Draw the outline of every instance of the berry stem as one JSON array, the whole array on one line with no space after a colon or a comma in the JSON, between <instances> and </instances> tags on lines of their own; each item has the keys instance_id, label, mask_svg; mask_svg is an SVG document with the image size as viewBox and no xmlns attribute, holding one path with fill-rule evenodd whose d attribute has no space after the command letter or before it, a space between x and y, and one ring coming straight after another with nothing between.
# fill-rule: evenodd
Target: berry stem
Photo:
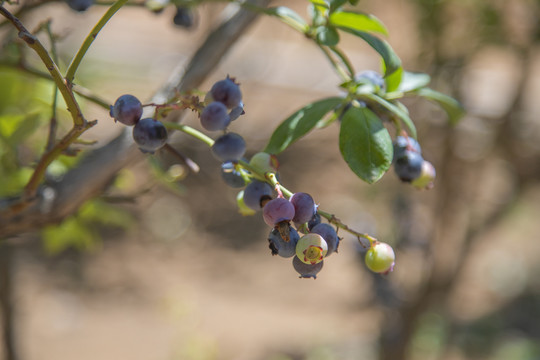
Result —
<instances>
[{"instance_id":1,"label":"berry stem","mask_svg":"<svg viewBox=\"0 0 540 360\"><path fill-rule=\"evenodd\" d=\"M87 36L69 66L67 70L65 78L68 85L70 88L72 86L75 74L79 66L87 51L101 30L115 13L129 0L119 0L114 3L100 19L96 24Z\"/></svg>"},{"instance_id":2,"label":"berry stem","mask_svg":"<svg viewBox=\"0 0 540 360\"><path fill-rule=\"evenodd\" d=\"M239 160L236 165L252 173L255 178L265 181L271 185L280 193L288 199L294 194L285 187L279 183L275 174L271 172L264 173L259 169L251 165L247 162L243 160ZM361 233L352 229L335 216L320 209L317 209L317 212L331 223L357 237L360 244L364 247L366 246L360 240L361 238L369 241L370 247L378 241L370 235L363 233ZM181 131L202 141L210 147L213 145L214 141L203 133L189 126L181 124L169 122L162 122L169 129L173 129Z\"/></svg>"}]
</instances>

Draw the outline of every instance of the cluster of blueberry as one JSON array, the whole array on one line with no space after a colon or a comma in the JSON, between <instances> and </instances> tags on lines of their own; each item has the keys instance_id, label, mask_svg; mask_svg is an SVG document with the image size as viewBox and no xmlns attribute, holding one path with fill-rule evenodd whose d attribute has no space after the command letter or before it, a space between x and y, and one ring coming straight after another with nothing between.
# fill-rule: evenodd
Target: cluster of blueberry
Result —
<instances>
[{"instance_id":1,"label":"cluster of blueberry","mask_svg":"<svg viewBox=\"0 0 540 360\"><path fill-rule=\"evenodd\" d=\"M198 98L186 106L199 112L201 126L208 131L219 131L224 132L212 143L211 150L213 154L221 163L221 175L226 184L234 188L245 188L239 193L238 202L241 213L248 214L261 210L264 221L272 228L268 236L269 246L272 254L291 259L294 269L299 273L301 278L315 278L322 268L324 258L337 251L340 241L336 229L328 223L322 223L315 202L309 194L301 192L295 193L286 199L277 180L278 163L275 156L264 152L255 153L248 162L243 157L246 151L246 143L239 134L228 132L228 126L245 112L240 88L233 78L228 77L215 83L207 94L203 102L199 102ZM152 153L164 146L167 140L167 131L163 123L154 118L142 118L143 106L134 95L121 95L110 109L110 115L117 121L129 126L133 126L133 139L143 152ZM372 240L365 258L367 267L376 273L386 273L392 270L395 258L392 248L387 244ZM408 152L409 142L411 146L417 143L400 136L397 142L407 141L407 146L399 151ZM176 108L176 104L160 105L150 104L157 107L167 107ZM404 154L398 153L398 159L402 158Z\"/></svg>"},{"instance_id":2,"label":"cluster of blueberry","mask_svg":"<svg viewBox=\"0 0 540 360\"><path fill-rule=\"evenodd\" d=\"M430 188L433 186L433 182L436 176L436 172L434 167L430 162L423 159L420 145L415 139L405 136L398 136L393 144L394 150L393 160L395 173L401 181L410 183L414 186L420 189L425 188Z\"/></svg>"},{"instance_id":3,"label":"cluster of blueberry","mask_svg":"<svg viewBox=\"0 0 540 360\"><path fill-rule=\"evenodd\" d=\"M158 120L151 118L147 118L141 119L143 111L143 107L140 101L133 95L126 94L119 97L116 101L114 105L110 107L110 115L117 121L129 126L133 126L133 138L135 142L139 147L142 152L153 154L157 150L165 145L168 138L168 134L164 125Z\"/></svg>"}]
</instances>

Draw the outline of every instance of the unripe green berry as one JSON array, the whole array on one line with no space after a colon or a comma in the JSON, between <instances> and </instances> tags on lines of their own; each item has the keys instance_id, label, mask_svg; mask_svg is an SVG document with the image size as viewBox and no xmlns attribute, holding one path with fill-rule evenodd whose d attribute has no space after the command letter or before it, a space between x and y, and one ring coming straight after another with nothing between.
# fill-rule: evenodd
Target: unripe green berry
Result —
<instances>
[{"instance_id":1,"label":"unripe green berry","mask_svg":"<svg viewBox=\"0 0 540 360\"><path fill-rule=\"evenodd\" d=\"M433 187L433 183L435 179L436 173L434 166L428 161L424 160L422 164L422 168L420 176L416 179L411 182L413 186L419 189L429 189Z\"/></svg>"},{"instance_id":2,"label":"unripe green berry","mask_svg":"<svg viewBox=\"0 0 540 360\"><path fill-rule=\"evenodd\" d=\"M365 262L367 267L373 272L378 273L386 274L392 271L395 264L395 255L394 251L391 246L385 243L379 242L375 242L367 252L365 256Z\"/></svg>"},{"instance_id":3,"label":"unripe green berry","mask_svg":"<svg viewBox=\"0 0 540 360\"><path fill-rule=\"evenodd\" d=\"M269 172L275 173L278 168L278 163L277 158L273 155L263 152L255 153L250 160L249 164L254 167L260 170L264 173Z\"/></svg>"},{"instance_id":4,"label":"unripe green berry","mask_svg":"<svg viewBox=\"0 0 540 360\"><path fill-rule=\"evenodd\" d=\"M326 254L328 250L328 246L325 240L318 234L311 233L305 235L299 239L296 248L296 254L299 259L303 262L307 264L315 264L321 262Z\"/></svg>"}]
</instances>

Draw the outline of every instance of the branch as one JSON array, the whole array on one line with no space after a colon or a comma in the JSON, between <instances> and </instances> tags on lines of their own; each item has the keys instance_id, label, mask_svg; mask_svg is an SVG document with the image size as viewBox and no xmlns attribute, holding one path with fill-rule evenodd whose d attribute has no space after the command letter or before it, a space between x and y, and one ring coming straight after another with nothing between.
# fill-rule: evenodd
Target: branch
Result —
<instances>
[{"instance_id":1,"label":"branch","mask_svg":"<svg viewBox=\"0 0 540 360\"><path fill-rule=\"evenodd\" d=\"M19 37L31 48L36 52L48 70L64 99L68 109L72 116L74 125L83 127L86 126L86 121L83 116L78 104L75 99L73 92L69 88L66 83L56 64L50 56L48 52L37 38L28 31L20 21L20 20L10 13L7 9L0 5L0 14L10 21L19 32Z\"/></svg>"},{"instance_id":2,"label":"branch","mask_svg":"<svg viewBox=\"0 0 540 360\"><path fill-rule=\"evenodd\" d=\"M37 230L48 224L57 223L73 213L86 201L102 193L109 184L119 170L143 158L142 154L134 146L129 127L120 135L108 144L99 149L91 151L80 162L77 167L68 172L60 182L48 186L37 201L20 213L0 214L0 238L12 236L25 232ZM189 64L183 73L174 74L170 80L154 98L155 103L161 102L172 97L179 91L185 91L199 86L212 71L237 40L257 18L256 14L240 8L235 14L210 33L204 42L193 56ZM250 2L260 6L267 6L270 0L251 0ZM0 208L9 206L8 201L0 202Z\"/></svg>"}]
</instances>

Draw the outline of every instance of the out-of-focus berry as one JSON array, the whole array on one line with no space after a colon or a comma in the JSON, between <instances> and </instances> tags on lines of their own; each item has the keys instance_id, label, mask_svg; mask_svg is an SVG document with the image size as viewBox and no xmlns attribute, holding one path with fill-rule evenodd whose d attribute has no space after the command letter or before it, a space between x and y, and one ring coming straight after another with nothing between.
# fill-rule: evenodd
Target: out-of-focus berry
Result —
<instances>
[{"instance_id":1,"label":"out-of-focus berry","mask_svg":"<svg viewBox=\"0 0 540 360\"><path fill-rule=\"evenodd\" d=\"M240 160L244 154L246 150L246 144L244 139L239 134L233 133L228 133L219 137L214 143L211 148L212 152L216 158L223 162L232 161L234 162Z\"/></svg>"},{"instance_id":2,"label":"out-of-focus berry","mask_svg":"<svg viewBox=\"0 0 540 360\"><path fill-rule=\"evenodd\" d=\"M242 104L242 95L238 84L235 83L231 78L227 77L226 79L219 81L214 84L209 92L211 97L214 101L218 101L223 103L227 108L232 109L237 107Z\"/></svg>"},{"instance_id":3,"label":"out-of-focus berry","mask_svg":"<svg viewBox=\"0 0 540 360\"><path fill-rule=\"evenodd\" d=\"M166 144L168 136L166 128L161 122L150 118L146 118L140 120L133 128L133 138L135 142L139 147L142 152L153 153Z\"/></svg>"}]
</instances>

